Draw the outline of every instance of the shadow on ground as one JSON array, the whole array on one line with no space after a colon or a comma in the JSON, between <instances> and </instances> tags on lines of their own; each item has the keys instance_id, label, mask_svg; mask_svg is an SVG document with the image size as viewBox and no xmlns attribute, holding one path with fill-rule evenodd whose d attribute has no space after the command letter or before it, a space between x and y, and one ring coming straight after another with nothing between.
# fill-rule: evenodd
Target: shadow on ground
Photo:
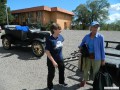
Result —
<instances>
[{"instance_id":1,"label":"shadow on ground","mask_svg":"<svg viewBox=\"0 0 120 90\"><path fill-rule=\"evenodd\" d=\"M81 82L83 76L83 72L80 72L80 71L77 66L74 65L69 63L69 62L77 60L76 58L75 60L71 60L69 61L65 60L65 68L75 73L74 75L66 77L69 79L71 79L75 81ZM75 90L82 88L79 86L79 82L78 84L75 84L71 86L70 87L68 82L68 87L63 87L58 85L60 84L54 85L54 90ZM42 88L44 89L33 89L36 90L49 90L46 88ZM88 89L84 89L87 90L93 90L90 88ZM92 85L93 84L87 83L88 85ZM24 90L28 90L26 89L21 89ZM81 90L82 90L83 89L81 89Z\"/></svg>"},{"instance_id":2,"label":"shadow on ground","mask_svg":"<svg viewBox=\"0 0 120 90\"><path fill-rule=\"evenodd\" d=\"M67 87L63 87L58 85L54 85L54 90L75 90L80 89L79 84L75 84L75 85ZM44 89L33 89L36 90L49 90L46 88L42 88ZM88 90L93 90L91 89L85 89ZM24 90L28 90L26 89L21 89Z\"/></svg>"},{"instance_id":3,"label":"shadow on ground","mask_svg":"<svg viewBox=\"0 0 120 90\"><path fill-rule=\"evenodd\" d=\"M19 60L27 60L25 61L30 60L37 60L41 58L35 56L35 54L34 56L30 47L22 47L12 46L10 50L6 50L2 48L4 47L0 47L0 53L2 56L1 58L9 57L15 55L17 55ZM2 54L3 54L4 55L2 55Z\"/></svg>"}]
</instances>

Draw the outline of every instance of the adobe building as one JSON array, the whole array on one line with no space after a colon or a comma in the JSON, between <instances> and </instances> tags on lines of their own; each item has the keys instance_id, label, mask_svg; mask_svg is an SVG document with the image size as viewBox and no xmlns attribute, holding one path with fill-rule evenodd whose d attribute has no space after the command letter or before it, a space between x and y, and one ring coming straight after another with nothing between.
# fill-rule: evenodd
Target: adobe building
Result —
<instances>
[{"instance_id":1,"label":"adobe building","mask_svg":"<svg viewBox=\"0 0 120 90\"><path fill-rule=\"evenodd\" d=\"M68 11L57 7L52 7L52 8L45 6L37 6L39 7L25 8L26 9L13 10L12 13L15 17L14 23L22 25L24 23L30 23L34 24L41 23L42 25L46 25L52 21L58 23L61 27L62 29L66 29L70 28L72 19L73 14L74 16L73 12Z\"/></svg>"}]
</instances>

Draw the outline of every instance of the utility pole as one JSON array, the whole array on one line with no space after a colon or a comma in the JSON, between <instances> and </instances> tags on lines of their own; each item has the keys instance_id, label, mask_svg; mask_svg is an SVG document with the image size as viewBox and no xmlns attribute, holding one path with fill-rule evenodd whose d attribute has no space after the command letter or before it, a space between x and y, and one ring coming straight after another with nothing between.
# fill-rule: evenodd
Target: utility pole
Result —
<instances>
[{"instance_id":1,"label":"utility pole","mask_svg":"<svg viewBox=\"0 0 120 90\"><path fill-rule=\"evenodd\" d=\"M6 8L6 15L7 21L7 25L9 25L9 20L8 15L7 4L5 4Z\"/></svg>"}]
</instances>

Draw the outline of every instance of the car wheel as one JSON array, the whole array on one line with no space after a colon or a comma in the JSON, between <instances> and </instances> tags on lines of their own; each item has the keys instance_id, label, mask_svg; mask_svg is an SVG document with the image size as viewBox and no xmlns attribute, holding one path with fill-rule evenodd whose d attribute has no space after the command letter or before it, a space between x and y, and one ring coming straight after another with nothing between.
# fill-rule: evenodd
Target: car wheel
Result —
<instances>
[{"instance_id":1,"label":"car wheel","mask_svg":"<svg viewBox=\"0 0 120 90\"><path fill-rule=\"evenodd\" d=\"M11 43L9 38L8 37L4 37L2 40L2 42L3 48L7 50L11 48Z\"/></svg>"},{"instance_id":2,"label":"car wheel","mask_svg":"<svg viewBox=\"0 0 120 90\"><path fill-rule=\"evenodd\" d=\"M35 56L40 57L44 55L44 49L42 44L38 41L34 41L32 44L32 51Z\"/></svg>"}]
</instances>

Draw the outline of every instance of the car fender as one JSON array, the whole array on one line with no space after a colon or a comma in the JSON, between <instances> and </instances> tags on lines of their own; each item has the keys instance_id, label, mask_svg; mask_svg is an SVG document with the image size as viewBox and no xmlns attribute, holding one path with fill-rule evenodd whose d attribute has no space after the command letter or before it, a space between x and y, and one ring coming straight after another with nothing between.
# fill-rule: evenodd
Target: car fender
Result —
<instances>
[{"instance_id":1,"label":"car fender","mask_svg":"<svg viewBox=\"0 0 120 90\"><path fill-rule=\"evenodd\" d=\"M44 44L45 43L45 39L36 38L32 40L35 41L39 41L39 42Z\"/></svg>"},{"instance_id":2,"label":"car fender","mask_svg":"<svg viewBox=\"0 0 120 90\"><path fill-rule=\"evenodd\" d=\"M1 39L3 39L5 37L9 38L10 39L11 39L9 35L5 34L3 35L1 35Z\"/></svg>"},{"instance_id":3,"label":"car fender","mask_svg":"<svg viewBox=\"0 0 120 90\"><path fill-rule=\"evenodd\" d=\"M1 39L2 39L7 35L1 35Z\"/></svg>"}]
</instances>

